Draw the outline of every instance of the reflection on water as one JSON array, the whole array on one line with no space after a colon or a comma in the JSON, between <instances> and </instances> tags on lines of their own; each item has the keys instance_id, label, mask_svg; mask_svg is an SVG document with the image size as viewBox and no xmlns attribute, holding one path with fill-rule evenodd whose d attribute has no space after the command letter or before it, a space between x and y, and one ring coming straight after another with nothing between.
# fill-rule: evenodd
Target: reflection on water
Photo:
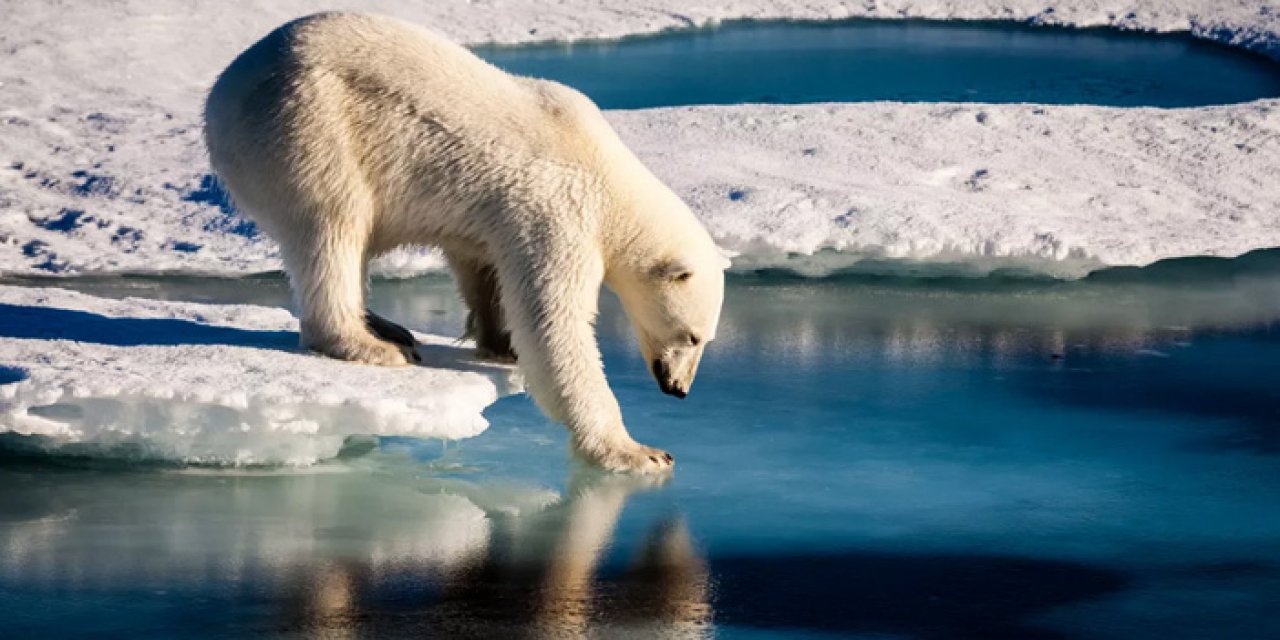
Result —
<instances>
[{"instance_id":1,"label":"reflection on water","mask_svg":"<svg viewBox=\"0 0 1280 640\"><path fill-rule=\"evenodd\" d=\"M720 331L688 400L663 396L645 370L614 299L605 295L598 329L609 378L636 437L676 453L676 476L661 487L638 486L623 478L567 475L566 436L523 397L504 398L485 412L492 428L479 437L447 445L386 438L375 451L299 475L242 476L92 468L58 471L61 461L10 455L0 465L0 636L81 629L104 635L313 636L623 636L997 638L1280 638L1274 605L1280 597L1280 466L1280 330L1280 273L1231 262L1167 276L1187 264L1068 282L1013 280L919 280L863 277L807 282L779 276L733 277ZM67 283L96 294L286 305L288 294L282 277L238 281L146 278L77 280ZM460 333L465 315L447 278L375 283L371 305L392 319L445 335Z\"/></svg>"},{"instance_id":2,"label":"reflection on water","mask_svg":"<svg viewBox=\"0 0 1280 640\"><path fill-rule=\"evenodd\" d=\"M574 638L578 637L709 638L716 616L738 627L823 633L907 633L924 637L1025 638L1040 634L1026 619L1053 607L1117 591L1126 580L1114 572L1071 563L989 553L888 552L866 549L795 551L783 554L727 554L707 559L698 550L683 519L669 513L642 521L645 532L621 549L614 542L619 518L632 494L658 489L659 481L578 471L562 498L544 489L420 477L413 469L375 459L305 474L145 473L56 469L5 458L0 480L7 489L0 501L0 599L6 637L94 634L131 636L180 632L183 637L365 637ZM604 562L607 555L622 555L622 562Z\"/></svg>"},{"instance_id":3,"label":"reflection on water","mask_svg":"<svg viewBox=\"0 0 1280 640\"><path fill-rule=\"evenodd\" d=\"M1030 352L1059 357L1072 350L1132 351L1197 332L1264 327L1280 319L1280 275L1271 273L1247 274L1224 273L1220 277L1179 281L1120 281L1116 278L1097 278L1073 282L957 279L934 282L904 279L859 278L813 281L740 277L730 291L717 349L753 349L774 357L806 358L854 350L893 361L921 363L955 358L984 357L996 360Z\"/></svg>"},{"instance_id":4,"label":"reflection on water","mask_svg":"<svg viewBox=\"0 0 1280 640\"><path fill-rule=\"evenodd\" d=\"M338 637L378 637L441 633L456 637L575 637L585 632L701 637L711 622L706 568L679 517L657 519L623 571L605 576L599 571L600 557L609 549L618 519L631 493L651 489L653 481L580 472L562 498L547 490L513 485L504 488L369 469L341 467L305 474L253 475L61 471L8 460L0 475L0 607L6 614L7 637L124 629L129 631L191 629L180 635L235 636L243 633ZM50 608L48 599L76 593Z\"/></svg>"}]
</instances>

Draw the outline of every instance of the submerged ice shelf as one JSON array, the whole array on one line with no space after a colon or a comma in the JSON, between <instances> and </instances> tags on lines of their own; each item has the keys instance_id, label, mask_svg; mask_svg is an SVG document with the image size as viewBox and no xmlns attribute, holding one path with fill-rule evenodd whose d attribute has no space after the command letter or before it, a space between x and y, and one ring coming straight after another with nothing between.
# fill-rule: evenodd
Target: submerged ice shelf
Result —
<instances>
[{"instance_id":1,"label":"submerged ice shelf","mask_svg":"<svg viewBox=\"0 0 1280 640\"><path fill-rule=\"evenodd\" d=\"M424 364L407 369L380 368L336 361L298 351L297 321L284 309L239 305L210 305L129 299L109 300L59 289L0 286L0 431L35 436L44 447L127 447L141 457L221 464L307 464L336 455L347 435L405 435L452 440L477 435L488 426L480 411L501 396L519 388L511 368L471 361L471 352L448 338L418 334Z\"/></svg>"}]
</instances>

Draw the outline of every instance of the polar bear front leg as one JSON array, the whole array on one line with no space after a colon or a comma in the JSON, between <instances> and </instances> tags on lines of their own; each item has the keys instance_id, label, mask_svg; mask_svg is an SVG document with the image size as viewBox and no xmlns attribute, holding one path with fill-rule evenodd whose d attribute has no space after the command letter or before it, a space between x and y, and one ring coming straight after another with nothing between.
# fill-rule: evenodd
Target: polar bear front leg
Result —
<instances>
[{"instance_id":1,"label":"polar bear front leg","mask_svg":"<svg viewBox=\"0 0 1280 640\"><path fill-rule=\"evenodd\" d=\"M600 265L583 266L585 250L563 248L525 249L518 255L497 264L502 304L528 392L547 415L565 424L570 431L572 446L579 456L610 471L656 473L670 471L675 459L665 451L635 442L625 428L619 406L606 380L593 326L603 269Z\"/></svg>"}]
</instances>

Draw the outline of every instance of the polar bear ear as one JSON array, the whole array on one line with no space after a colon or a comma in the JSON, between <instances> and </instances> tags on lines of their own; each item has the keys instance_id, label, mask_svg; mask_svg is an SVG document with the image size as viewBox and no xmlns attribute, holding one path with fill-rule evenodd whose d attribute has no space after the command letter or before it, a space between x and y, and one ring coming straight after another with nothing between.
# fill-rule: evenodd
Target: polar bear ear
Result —
<instances>
[{"instance_id":1,"label":"polar bear ear","mask_svg":"<svg viewBox=\"0 0 1280 640\"><path fill-rule=\"evenodd\" d=\"M693 274L692 268L680 259L673 259L660 262L650 269L650 276L656 280L676 282L682 282L691 278Z\"/></svg>"}]
</instances>

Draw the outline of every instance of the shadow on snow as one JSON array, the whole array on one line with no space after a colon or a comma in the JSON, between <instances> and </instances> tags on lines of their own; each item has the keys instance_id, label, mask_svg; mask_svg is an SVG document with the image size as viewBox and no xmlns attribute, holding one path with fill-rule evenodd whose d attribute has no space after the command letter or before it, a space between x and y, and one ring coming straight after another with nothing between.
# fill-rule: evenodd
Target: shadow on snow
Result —
<instances>
[{"instance_id":1,"label":"shadow on snow","mask_svg":"<svg viewBox=\"0 0 1280 640\"><path fill-rule=\"evenodd\" d=\"M0 339L66 340L120 347L141 346L221 345L274 350L300 354L299 335L296 331L268 331L209 325L182 319L110 317L83 311L46 307L24 306L0 303ZM421 366L443 368L489 374L509 371L505 366L476 362L472 349L445 345L425 345L420 343L417 348L422 358ZM0 369L0 384L22 380L20 372L10 368Z\"/></svg>"}]
</instances>

